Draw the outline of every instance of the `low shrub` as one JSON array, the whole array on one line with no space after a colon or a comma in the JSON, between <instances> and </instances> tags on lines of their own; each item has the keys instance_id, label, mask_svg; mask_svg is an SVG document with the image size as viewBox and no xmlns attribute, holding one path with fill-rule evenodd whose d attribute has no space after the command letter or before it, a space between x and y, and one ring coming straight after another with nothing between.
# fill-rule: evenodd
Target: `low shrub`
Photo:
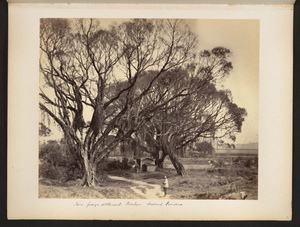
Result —
<instances>
[{"instance_id":1,"label":"low shrub","mask_svg":"<svg viewBox=\"0 0 300 227\"><path fill-rule=\"evenodd\" d=\"M39 174L40 178L57 179L57 172L54 168L50 163L43 163L39 165Z\"/></svg>"},{"instance_id":2,"label":"low shrub","mask_svg":"<svg viewBox=\"0 0 300 227\"><path fill-rule=\"evenodd\" d=\"M127 170L132 168L131 161L130 162L128 158L123 158L122 161L116 160L112 160L114 161L107 162L105 170L111 171L112 170Z\"/></svg>"},{"instance_id":3,"label":"low shrub","mask_svg":"<svg viewBox=\"0 0 300 227\"><path fill-rule=\"evenodd\" d=\"M258 167L258 157L253 158L245 157L236 157L238 158L233 158L232 160L233 164L237 164L251 169L254 169Z\"/></svg>"},{"instance_id":4,"label":"low shrub","mask_svg":"<svg viewBox=\"0 0 300 227\"><path fill-rule=\"evenodd\" d=\"M128 166L129 162L129 159L127 158L123 158L122 160L122 164L124 167Z\"/></svg>"},{"instance_id":5,"label":"low shrub","mask_svg":"<svg viewBox=\"0 0 300 227\"><path fill-rule=\"evenodd\" d=\"M48 143L40 146L39 155L40 162L39 169L39 175L41 178L54 179L62 181L74 180L83 176L82 171L78 163L73 155L68 152L66 144L62 140L61 142L55 141L49 141Z\"/></svg>"}]
</instances>

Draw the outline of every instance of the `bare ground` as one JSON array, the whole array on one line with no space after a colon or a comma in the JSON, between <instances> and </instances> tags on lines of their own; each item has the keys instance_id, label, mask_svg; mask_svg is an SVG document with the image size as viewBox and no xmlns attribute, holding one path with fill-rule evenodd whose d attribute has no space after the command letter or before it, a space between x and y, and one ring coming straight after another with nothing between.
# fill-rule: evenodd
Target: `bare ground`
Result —
<instances>
[{"instance_id":1,"label":"bare ground","mask_svg":"<svg viewBox=\"0 0 300 227\"><path fill-rule=\"evenodd\" d=\"M128 182L132 183L135 186L131 186L130 189L133 191L138 195L139 195L145 199L169 199L169 198L168 194L167 196L162 195L164 194L161 189L161 185L156 184L152 184L146 183L142 181L134 180L127 179L123 177L113 176L108 176L110 179Z\"/></svg>"},{"instance_id":2,"label":"bare ground","mask_svg":"<svg viewBox=\"0 0 300 227\"><path fill-rule=\"evenodd\" d=\"M257 189L258 191L258 172L257 167L250 166L245 168L244 163L234 163L229 157L225 164L207 165L207 160L201 159L202 165L199 165L198 161L193 159L186 159L184 163L186 169L187 175L183 177L176 175L176 171L169 166L168 159L166 162L166 168L160 171L144 173L134 173L133 171L115 170L106 173L106 178L100 182L98 187L92 188L84 188L78 185L79 181L71 181L63 183L56 180L40 179L39 198L72 198L127 199L241 199L240 192L247 194L247 200L254 200L258 198ZM165 174L168 178L170 187L167 197L163 197L163 193L161 187Z\"/></svg>"}]
</instances>

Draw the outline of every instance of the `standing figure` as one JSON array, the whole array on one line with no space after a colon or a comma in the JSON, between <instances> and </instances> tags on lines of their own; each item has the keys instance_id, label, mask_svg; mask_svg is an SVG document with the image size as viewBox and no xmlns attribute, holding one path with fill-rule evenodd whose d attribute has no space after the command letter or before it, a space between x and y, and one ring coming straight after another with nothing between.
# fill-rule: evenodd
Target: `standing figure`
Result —
<instances>
[{"instance_id":1,"label":"standing figure","mask_svg":"<svg viewBox=\"0 0 300 227\"><path fill-rule=\"evenodd\" d=\"M165 178L162 184L163 189L164 193L164 196L168 195L167 194L167 190L169 187L169 185L167 177L165 175L164 179Z\"/></svg>"}]
</instances>

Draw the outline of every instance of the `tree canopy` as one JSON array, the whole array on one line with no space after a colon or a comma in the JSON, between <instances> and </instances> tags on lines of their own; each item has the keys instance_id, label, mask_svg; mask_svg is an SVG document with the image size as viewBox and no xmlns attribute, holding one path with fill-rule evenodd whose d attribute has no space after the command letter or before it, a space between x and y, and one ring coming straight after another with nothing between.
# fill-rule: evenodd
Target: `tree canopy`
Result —
<instances>
[{"instance_id":1,"label":"tree canopy","mask_svg":"<svg viewBox=\"0 0 300 227\"><path fill-rule=\"evenodd\" d=\"M93 19L40 19L40 72L42 82L40 88L40 110L53 119L63 132L65 140L69 148L82 163L84 175L81 185L94 186L96 178L95 174L97 164L123 141L135 141L145 150L162 162L164 157L168 155L179 174L184 175L184 168L176 157L176 151L195 141L200 137L228 138L235 140L236 133L240 132L247 111L233 103L230 91L216 89L218 81L228 76L233 67L228 59L231 54L229 49L222 47L217 47L211 50L200 51L197 37L191 30L184 20L160 20L136 19L109 26L101 26L101 20Z\"/></svg>"}]
</instances>

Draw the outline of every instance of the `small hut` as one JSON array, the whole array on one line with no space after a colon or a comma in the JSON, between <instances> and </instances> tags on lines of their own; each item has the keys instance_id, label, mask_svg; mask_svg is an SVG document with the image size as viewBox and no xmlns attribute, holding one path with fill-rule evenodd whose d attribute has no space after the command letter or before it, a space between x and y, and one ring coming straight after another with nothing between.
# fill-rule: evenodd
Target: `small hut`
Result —
<instances>
[{"instance_id":1,"label":"small hut","mask_svg":"<svg viewBox=\"0 0 300 227\"><path fill-rule=\"evenodd\" d=\"M156 167L158 167L154 164L146 163L147 164L143 164L142 167L142 172L155 172L156 171Z\"/></svg>"},{"instance_id":2,"label":"small hut","mask_svg":"<svg viewBox=\"0 0 300 227\"><path fill-rule=\"evenodd\" d=\"M155 160L151 158L147 158L149 157L141 159L141 163L142 165L145 164L155 164Z\"/></svg>"},{"instance_id":3,"label":"small hut","mask_svg":"<svg viewBox=\"0 0 300 227\"><path fill-rule=\"evenodd\" d=\"M145 158L141 159L137 159L137 163L139 166L141 171L144 172L154 172L156 169L155 160L151 158Z\"/></svg>"}]
</instances>

